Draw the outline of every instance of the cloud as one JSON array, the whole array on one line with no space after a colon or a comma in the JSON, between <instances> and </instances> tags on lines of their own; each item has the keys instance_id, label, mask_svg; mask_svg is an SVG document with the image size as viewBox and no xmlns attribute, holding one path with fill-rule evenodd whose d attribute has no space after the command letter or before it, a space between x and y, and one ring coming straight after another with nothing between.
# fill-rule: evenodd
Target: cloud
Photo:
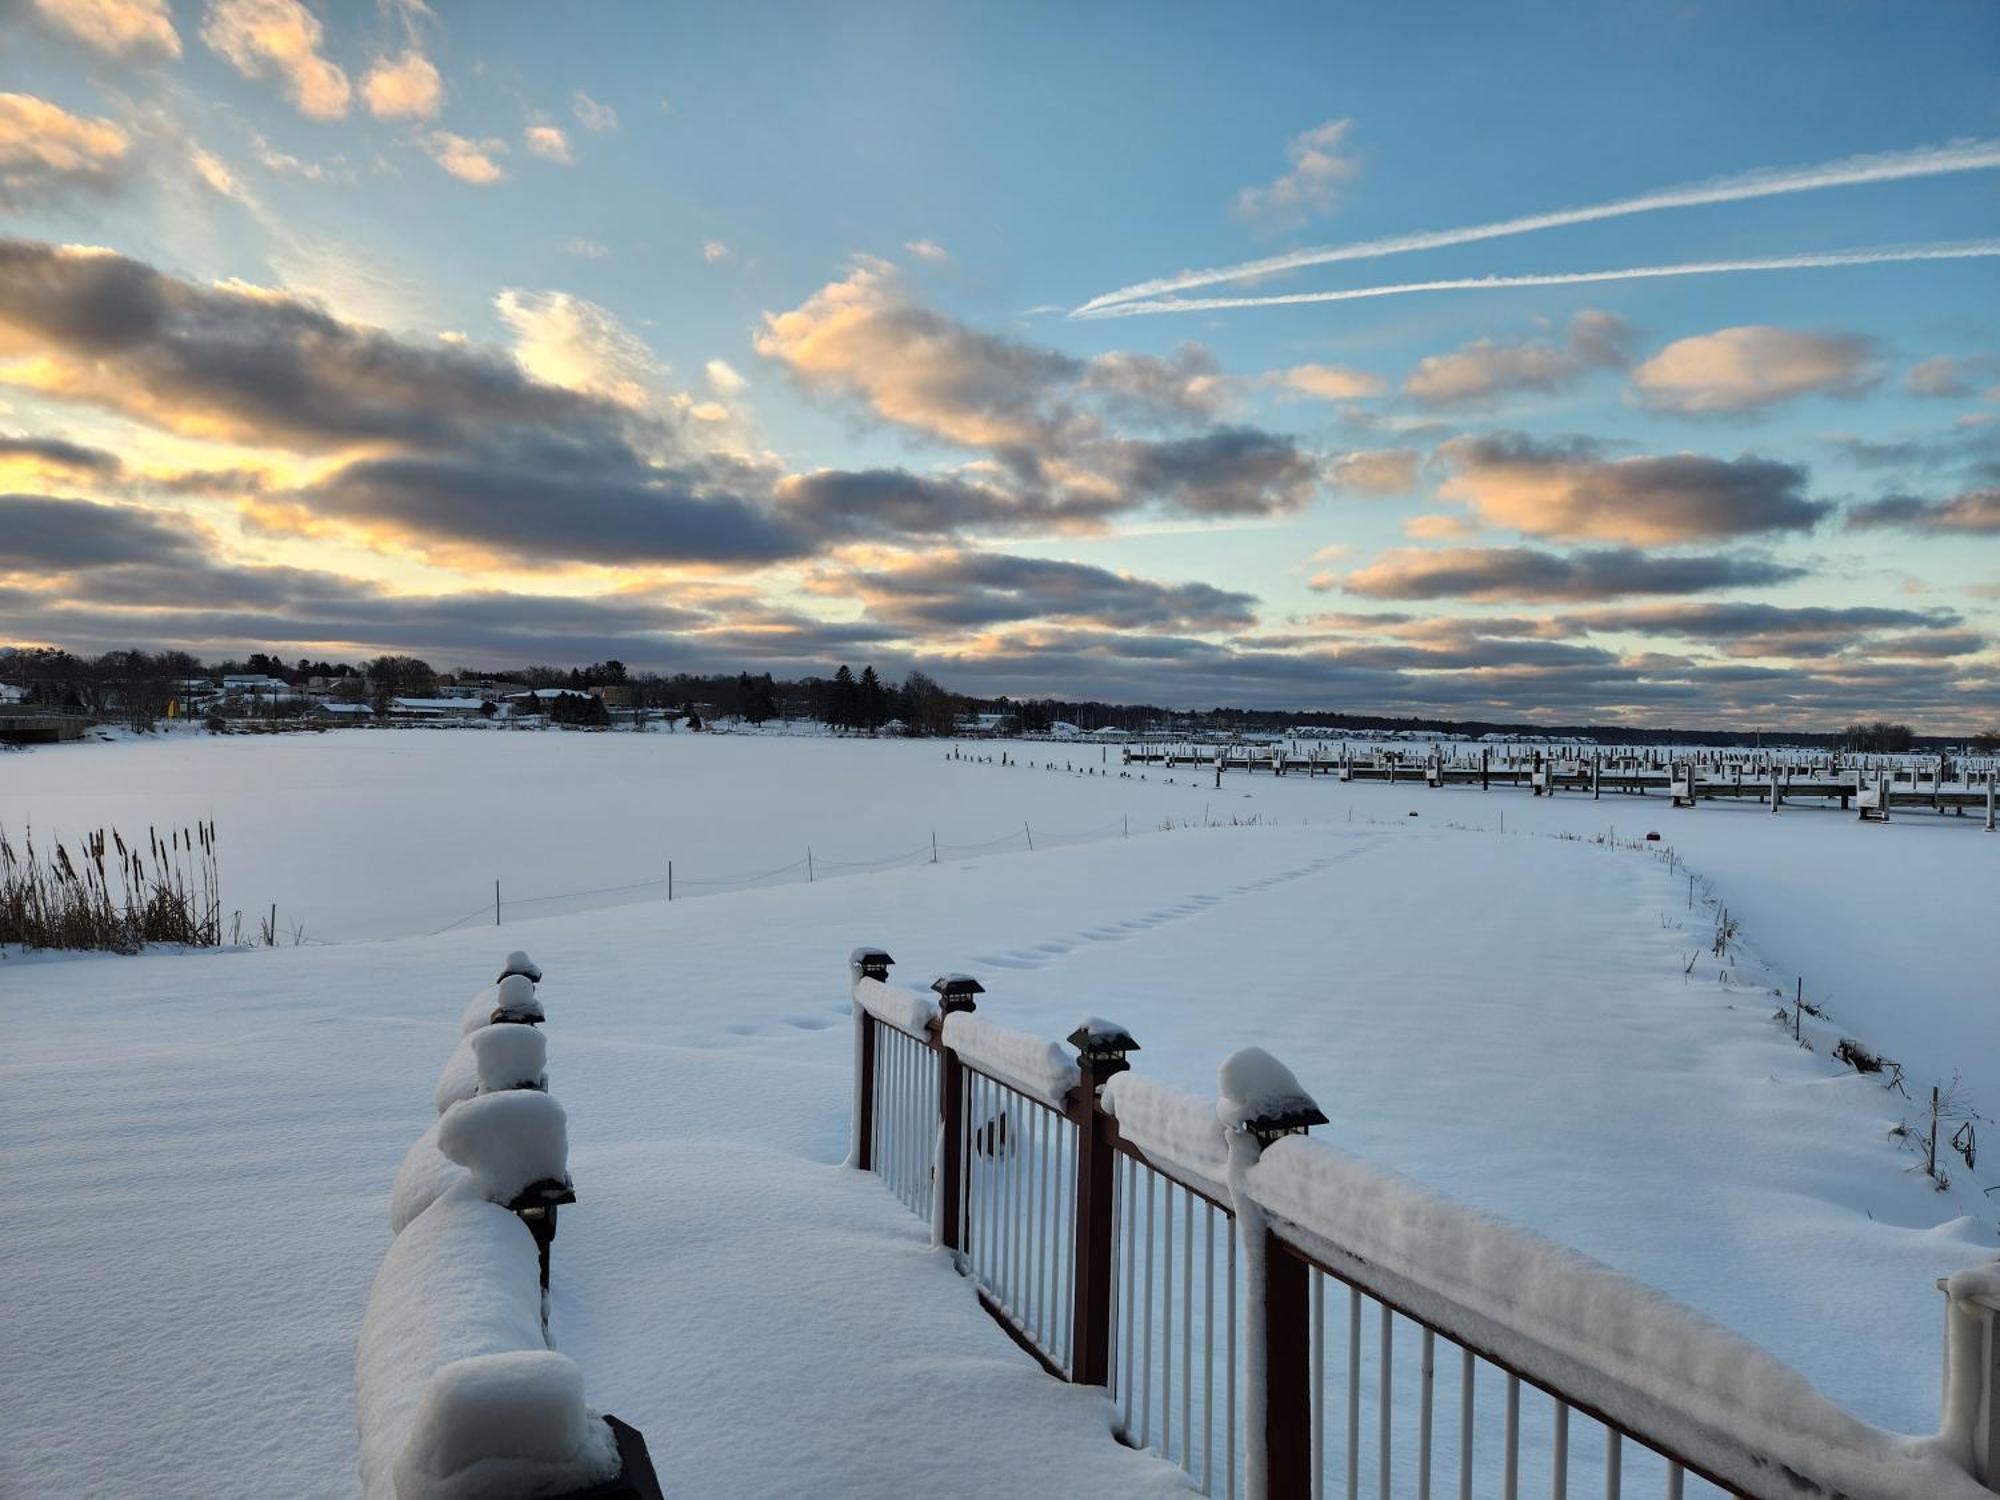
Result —
<instances>
[{"instance_id":1,"label":"cloud","mask_svg":"<svg viewBox=\"0 0 2000 1500\"><path fill-rule=\"evenodd\" d=\"M599 134L616 132L619 122L618 115L612 107L599 102L582 90L577 90L573 97L573 113L578 122L589 132Z\"/></svg>"},{"instance_id":2,"label":"cloud","mask_svg":"<svg viewBox=\"0 0 2000 1500\"><path fill-rule=\"evenodd\" d=\"M128 563L152 563L193 555L196 549L185 521L133 506L104 504L80 499L28 494L0 494L0 571L64 573L74 569Z\"/></svg>"},{"instance_id":3,"label":"cloud","mask_svg":"<svg viewBox=\"0 0 2000 1500\"><path fill-rule=\"evenodd\" d=\"M1786 607L1757 602L1675 603L1577 611L1563 617L1570 625L1592 631L1678 637L1720 647L1729 656L1739 658L1822 658L1863 647L1880 653L1887 629L1946 634L1962 622L1954 611L1866 606L1826 607L1818 606ZM1913 636L1903 636L1898 649L1909 650Z\"/></svg>"},{"instance_id":4,"label":"cloud","mask_svg":"<svg viewBox=\"0 0 2000 1500\"><path fill-rule=\"evenodd\" d=\"M435 162L447 172L465 182L482 186L495 184L505 179L507 174L495 157L507 153L506 143L495 136L476 140L439 129L425 138L425 148Z\"/></svg>"},{"instance_id":5,"label":"cloud","mask_svg":"<svg viewBox=\"0 0 2000 1500\"><path fill-rule=\"evenodd\" d=\"M1500 396L1526 390L1548 393L1562 391L1591 370L1624 367L1631 330L1622 319L1602 311L1584 310L1572 319L1564 342L1478 340L1457 351L1423 358L1403 383L1402 392L1423 405L1434 407L1488 405Z\"/></svg>"},{"instance_id":6,"label":"cloud","mask_svg":"<svg viewBox=\"0 0 2000 1500\"><path fill-rule=\"evenodd\" d=\"M1400 600L1458 598L1473 601L1581 602L1634 595L1687 594L1732 587L1765 586L1804 577L1805 570L1759 558L1722 555L1658 557L1630 548L1587 550L1564 555L1525 547L1392 549L1361 570L1314 580L1315 588L1337 587L1363 597Z\"/></svg>"},{"instance_id":7,"label":"cloud","mask_svg":"<svg viewBox=\"0 0 2000 1500\"><path fill-rule=\"evenodd\" d=\"M1092 299L1076 310L1083 315L1107 306L1229 282L1250 280L1318 265L1405 254L1656 211L2000 167L2000 140L1964 141L1897 152L1855 156L1801 168L1763 168L1694 185L1659 190L1609 202L1439 231L1424 231L1338 246L1303 249L1219 268L1189 271L1126 286Z\"/></svg>"},{"instance_id":8,"label":"cloud","mask_svg":"<svg viewBox=\"0 0 2000 1500\"><path fill-rule=\"evenodd\" d=\"M1446 513L1417 515L1406 519L1403 524L1404 534L1414 540L1443 541L1467 539L1478 533L1479 527L1462 515Z\"/></svg>"},{"instance_id":9,"label":"cloud","mask_svg":"<svg viewBox=\"0 0 2000 1500\"><path fill-rule=\"evenodd\" d=\"M1292 438L1248 427L1210 424L1224 397L1219 373L1205 350L1187 345L1168 358L1120 354L1085 360L963 324L907 298L891 266L869 261L788 312L767 313L755 347L810 391L858 402L874 418L928 440L982 453L1024 498L1024 508L1082 519L1150 503L1197 516L1243 516L1293 511L1311 498L1319 466ZM1194 428L1184 436L1160 438L1133 435L1132 429Z\"/></svg>"},{"instance_id":10,"label":"cloud","mask_svg":"<svg viewBox=\"0 0 2000 1500\"><path fill-rule=\"evenodd\" d=\"M904 249L917 258L937 263L949 260L949 254L940 244L928 239L917 239L904 242Z\"/></svg>"},{"instance_id":11,"label":"cloud","mask_svg":"<svg viewBox=\"0 0 2000 1500\"><path fill-rule=\"evenodd\" d=\"M1438 493L1466 503L1484 522L1539 536L1641 545L1670 544L1812 529L1832 507L1804 496L1805 468L1747 455L1729 461L1691 452L1607 459L1586 439L1545 443L1516 432L1449 440L1438 453L1453 472Z\"/></svg>"},{"instance_id":12,"label":"cloud","mask_svg":"<svg viewBox=\"0 0 2000 1500\"><path fill-rule=\"evenodd\" d=\"M575 161L567 134L560 128L548 125L531 125L523 129L523 143L529 152L544 159L566 166L573 165Z\"/></svg>"},{"instance_id":13,"label":"cloud","mask_svg":"<svg viewBox=\"0 0 2000 1500\"><path fill-rule=\"evenodd\" d=\"M102 190L115 182L131 143L125 131L109 119L78 116L32 94L0 93L0 206L21 207L55 199L79 189Z\"/></svg>"},{"instance_id":14,"label":"cloud","mask_svg":"<svg viewBox=\"0 0 2000 1500\"><path fill-rule=\"evenodd\" d=\"M1981 240L1913 246L1895 246L1597 270L1449 278L1323 291L1244 297L1145 298L1128 301L1098 300L1071 311L1073 320L1217 311L1247 308L1312 305L1412 295L1579 285L1745 273L1770 273L1808 269L2000 258L2000 240Z\"/></svg>"},{"instance_id":15,"label":"cloud","mask_svg":"<svg viewBox=\"0 0 2000 1500\"><path fill-rule=\"evenodd\" d=\"M1385 382L1374 374L1346 367L1323 364L1302 364L1266 375L1265 380L1300 396L1329 401L1345 401L1378 396L1385 388Z\"/></svg>"},{"instance_id":16,"label":"cloud","mask_svg":"<svg viewBox=\"0 0 2000 1500\"><path fill-rule=\"evenodd\" d=\"M2000 370L2000 360L1990 356L1955 356L1938 355L1926 359L1910 369L1904 383L1910 394L1938 398L1956 398L1972 394L1975 382L1993 379Z\"/></svg>"},{"instance_id":17,"label":"cloud","mask_svg":"<svg viewBox=\"0 0 2000 1500\"><path fill-rule=\"evenodd\" d=\"M442 105L442 82L437 69L421 52L411 49L394 61L384 57L372 64L363 84L363 96L370 113L378 118L427 120L436 116Z\"/></svg>"},{"instance_id":18,"label":"cloud","mask_svg":"<svg viewBox=\"0 0 2000 1500\"><path fill-rule=\"evenodd\" d=\"M746 389L749 383L745 377L724 360L711 358L704 366L704 373L709 385L721 395L732 397Z\"/></svg>"},{"instance_id":19,"label":"cloud","mask_svg":"<svg viewBox=\"0 0 2000 1500\"><path fill-rule=\"evenodd\" d=\"M1164 583L1073 562L987 553L950 552L914 558L886 568L840 571L819 576L809 585L824 595L861 600L868 616L913 637L985 628L1018 621L1056 619L1085 622L1105 628L1150 631L1237 631L1255 625L1254 597L1199 583Z\"/></svg>"},{"instance_id":20,"label":"cloud","mask_svg":"<svg viewBox=\"0 0 2000 1500\"><path fill-rule=\"evenodd\" d=\"M339 119L348 112L352 87L343 69L320 54L324 31L318 17L299 0L209 0L200 34L206 44L247 78L276 78L292 104L308 117L321 120Z\"/></svg>"},{"instance_id":21,"label":"cloud","mask_svg":"<svg viewBox=\"0 0 2000 1500\"><path fill-rule=\"evenodd\" d=\"M627 406L642 406L651 398L653 383L662 370L649 348L600 305L566 292L507 288L496 296L494 306L501 319L516 335L515 353L523 368L535 378L574 391L604 397Z\"/></svg>"},{"instance_id":22,"label":"cloud","mask_svg":"<svg viewBox=\"0 0 2000 1500\"><path fill-rule=\"evenodd\" d=\"M724 259L730 254L728 245L720 240L711 239L704 242L702 246L702 254L705 261L712 264Z\"/></svg>"},{"instance_id":23,"label":"cloud","mask_svg":"<svg viewBox=\"0 0 2000 1500\"><path fill-rule=\"evenodd\" d=\"M1873 341L1860 336L1804 332L1762 324L1724 329L1671 343L1632 372L1632 387L1637 398L1651 409L1692 416L1731 414L1763 409L1809 394L1858 397L1879 382L1880 370L1872 363Z\"/></svg>"},{"instance_id":24,"label":"cloud","mask_svg":"<svg viewBox=\"0 0 2000 1500\"><path fill-rule=\"evenodd\" d=\"M610 248L598 241L579 236L567 240L559 247L563 253L593 261L607 258L611 253Z\"/></svg>"},{"instance_id":25,"label":"cloud","mask_svg":"<svg viewBox=\"0 0 2000 1500\"><path fill-rule=\"evenodd\" d=\"M190 164L198 177L213 191L222 196L254 205L256 199L222 159L205 149L197 148L191 153Z\"/></svg>"},{"instance_id":26,"label":"cloud","mask_svg":"<svg viewBox=\"0 0 2000 1500\"><path fill-rule=\"evenodd\" d=\"M1291 168L1268 185L1241 189L1233 206L1236 216L1272 229L1294 228L1332 211L1338 193L1360 170L1358 161L1347 149L1347 137L1354 126L1351 119L1337 119L1322 123L1291 138L1284 149Z\"/></svg>"},{"instance_id":27,"label":"cloud","mask_svg":"<svg viewBox=\"0 0 2000 1500\"><path fill-rule=\"evenodd\" d=\"M835 540L939 539L966 536L1096 529L1123 508L1119 497L1106 493L1067 495L953 475L919 475L898 467L863 470L820 470L786 476L777 487L783 512L813 534Z\"/></svg>"},{"instance_id":28,"label":"cloud","mask_svg":"<svg viewBox=\"0 0 2000 1500\"><path fill-rule=\"evenodd\" d=\"M1850 508L1846 523L1852 528L1894 528L1908 531L1968 535L2000 535L2000 486L1969 490L1947 499L1933 501L1905 495L1892 496Z\"/></svg>"},{"instance_id":29,"label":"cloud","mask_svg":"<svg viewBox=\"0 0 2000 1500\"><path fill-rule=\"evenodd\" d=\"M49 436L0 434L0 475L60 476L104 483L117 479L123 471L122 461L115 453Z\"/></svg>"},{"instance_id":30,"label":"cloud","mask_svg":"<svg viewBox=\"0 0 2000 1500\"><path fill-rule=\"evenodd\" d=\"M1415 486L1419 457L1415 450L1406 448L1351 451L1336 458L1330 466L1329 477L1335 487L1343 490L1373 495L1392 495L1409 493Z\"/></svg>"},{"instance_id":31,"label":"cloud","mask_svg":"<svg viewBox=\"0 0 2000 1500\"><path fill-rule=\"evenodd\" d=\"M34 9L45 22L71 38L107 56L126 61L142 61L179 58L182 48L165 0L34 0Z\"/></svg>"}]
</instances>

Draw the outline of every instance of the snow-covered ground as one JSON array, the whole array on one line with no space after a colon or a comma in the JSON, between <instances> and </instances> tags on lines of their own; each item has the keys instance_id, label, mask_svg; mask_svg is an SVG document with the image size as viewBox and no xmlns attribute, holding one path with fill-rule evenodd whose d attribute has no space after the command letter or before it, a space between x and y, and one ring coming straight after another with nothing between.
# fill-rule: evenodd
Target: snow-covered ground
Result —
<instances>
[{"instance_id":1,"label":"snow-covered ground","mask_svg":"<svg viewBox=\"0 0 2000 1500\"><path fill-rule=\"evenodd\" d=\"M1969 1174L1936 1194L1886 1132L1906 1104L1781 1035L1755 959L1682 971L1713 925L1660 858L1535 832L1662 829L1744 918L1747 940L1891 1056L1993 1057L1993 934L1976 929L2000 840L1911 818L1877 829L1803 809L1782 814L1236 777L1109 779L947 760L936 744L392 733L65 748L6 760L0 818L56 831L215 815L234 900L298 910L313 933L385 940L251 952L0 963L6 1032L0 1106L11 1230L0 1403L13 1419L0 1492L192 1495L353 1494L352 1341L387 1236L388 1188L404 1149L434 1117L430 1094L467 998L508 947L526 946L547 971L551 1086L567 1108L579 1199L555 1247L555 1342L584 1368L591 1399L645 1429L669 1494L1172 1493L1172 1474L1109 1441L1103 1402L1045 1379L989 1322L886 1190L840 1168L851 1079L844 954L864 940L889 946L906 981L963 968L987 982L982 1015L1055 1038L1088 1013L1130 1025L1148 1074L1211 1093L1218 1059L1252 1041L1285 1059L1332 1117L1322 1136L1451 1195L1527 1224L1658 1286L1766 1345L1861 1417L1910 1431L1935 1423L1940 1274L1994 1254L1993 1205ZM463 868L469 908L497 864L548 891L617 884L667 855L713 870L768 868L794 841L848 859L1032 828L1076 832L1130 818L1134 836L979 855L668 904L656 899L432 936L405 936L459 915L437 886ZM1907 939L1900 916L1929 910L1954 941ZM1279 826L1152 829L1257 814ZM1065 760L1062 747L1004 746L1010 758Z\"/></svg>"}]
</instances>

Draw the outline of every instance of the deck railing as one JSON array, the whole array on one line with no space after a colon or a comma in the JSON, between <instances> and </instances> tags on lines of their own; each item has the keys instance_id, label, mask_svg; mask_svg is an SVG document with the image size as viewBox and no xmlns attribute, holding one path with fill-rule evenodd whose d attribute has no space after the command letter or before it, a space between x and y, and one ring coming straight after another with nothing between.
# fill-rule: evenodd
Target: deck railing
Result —
<instances>
[{"instance_id":1,"label":"deck railing","mask_svg":"<svg viewBox=\"0 0 2000 1500\"><path fill-rule=\"evenodd\" d=\"M850 957L857 1079L849 1164L878 1174L950 1254L996 1321L1054 1377L1105 1388L1120 1439L1183 1468L1203 1494L1251 1497L1400 1497L1739 1496L1767 1500L1968 1500L2000 1492L2000 1263L1947 1279L1946 1388L1940 1432L1920 1438L1885 1432L1836 1407L1773 1355L1610 1269L1305 1137L1324 1117L1278 1063L1252 1048L1223 1064L1219 1101L1206 1101L1130 1071L1131 1034L1110 1022L1086 1020L1063 1048L977 1016L978 981L948 974L925 995L890 985L888 953L864 947Z\"/></svg>"}]
</instances>

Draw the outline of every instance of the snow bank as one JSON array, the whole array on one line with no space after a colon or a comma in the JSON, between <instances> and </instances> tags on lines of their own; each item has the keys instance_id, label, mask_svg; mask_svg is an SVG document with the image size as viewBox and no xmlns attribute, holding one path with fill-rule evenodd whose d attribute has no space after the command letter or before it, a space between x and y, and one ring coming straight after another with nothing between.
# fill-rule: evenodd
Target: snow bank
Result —
<instances>
[{"instance_id":1,"label":"snow bank","mask_svg":"<svg viewBox=\"0 0 2000 1500\"><path fill-rule=\"evenodd\" d=\"M878 1019L919 1036L923 1035L937 1010L933 1001L922 994L870 978L863 978L853 982L852 993L856 1004Z\"/></svg>"},{"instance_id":2,"label":"snow bank","mask_svg":"<svg viewBox=\"0 0 2000 1500\"><path fill-rule=\"evenodd\" d=\"M437 1145L439 1122L434 1121L408 1150L397 1172L392 1191L390 1222L392 1233L400 1235L410 1223L448 1189L465 1178L465 1169L453 1162L440 1151Z\"/></svg>"},{"instance_id":3,"label":"snow bank","mask_svg":"<svg viewBox=\"0 0 2000 1500\"><path fill-rule=\"evenodd\" d=\"M512 973L501 978L496 984L478 992L467 1005L461 1020L461 1035L468 1035L498 1019L517 1022L538 1023L546 1019L535 988L535 981L523 973Z\"/></svg>"},{"instance_id":4,"label":"snow bank","mask_svg":"<svg viewBox=\"0 0 2000 1500\"><path fill-rule=\"evenodd\" d=\"M537 1249L529 1230L515 1215L488 1201L470 1181L455 1185L422 1211L391 1244L371 1289L356 1351L356 1398L363 1491L368 1500L392 1500L397 1494L394 1471L412 1432L420 1403L433 1373L452 1362L477 1356L544 1348Z\"/></svg>"},{"instance_id":5,"label":"snow bank","mask_svg":"<svg viewBox=\"0 0 2000 1500\"><path fill-rule=\"evenodd\" d=\"M1098 1094L1105 1110L1116 1119L1120 1136L1176 1175L1198 1177L1212 1195L1225 1198L1228 1155L1225 1133L1212 1102L1131 1070L1113 1076Z\"/></svg>"},{"instance_id":6,"label":"snow bank","mask_svg":"<svg viewBox=\"0 0 2000 1500\"><path fill-rule=\"evenodd\" d=\"M1285 1136L1244 1173L1249 1193L1262 1208L1305 1231L1300 1242L1337 1268L1355 1271L1413 1313L1460 1332L1499 1357L1550 1377L1574 1399L1648 1428L1692 1460L1733 1479L1748 1475L1749 1454L1767 1454L1831 1492L1888 1500L1972 1500L1987 1493L1933 1441L1890 1434L1856 1419L1820 1395L1803 1376L1753 1343L1600 1263L1311 1139ZM1243 1087L1242 1102L1268 1102L1279 1075L1257 1063L1224 1087Z\"/></svg>"},{"instance_id":7,"label":"snow bank","mask_svg":"<svg viewBox=\"0 0 2000 1500\"><path fill-rule=\"evenodd\" d=\"M455 1104L475 1096L479 1091L478 1061L470 1040L476 1032L462 1037L442 1068L434 1090L433 1098L436 1112L441 1116Z\"/></svg>"},{"instance_id":8,"label":"snow bank","mask_svg":"<svg viewBox=\"0 0 2000 1500\"><path fill-rule=\"evenodd\" d=\"M944 1018L943 1040L964 1062L1060 1109L1070 1093L1081 1082L1078 1066L1062 1045L1025 1032L995 1026L971 1012L954 1012Z\"/></svg>"},{"instance_id":9,"label":"snow bank","mask_svg":"<svg viewBox=\"0 0 2000 1500\"><path fill-rule=\"evenodd\" d=\"M1316 1121L1325 1120L1317 1105L1288 1067L1264 1049L1252 1046L1234 1052L1219 1065L1217 1115L1227 1128L1240 1129L1252 1123L1307 1116Z\"/></svg>"},{"instance_id":10,"label":"snow bank","mask_svg":"<svg viewBox=\"0 0 2000 1500\"><path fill-rule=\"evenodd\" d=\"M442 1115L437 1126L437 1146L444 1156L468 1170L474 1187L493 1204L509 1204L534 1183L567 1179L566 1115L561 1105L550 1095L529 1089L478 1095L455 1104Z\"/></svg>"},{"instance_id":11,"label":"snow bank","mask_svg":"<svg viewBox=\"0 0 2000 1500\"><path fill-rule=\"evenodd\" d=\"M547 1046L545 1035L536 1026L502 1021L475 1032L462 1040L461 1046L469 1047L475 1057L478 1092L487 1093L518 1089L545 1089Z\"/></svg>"},{"instance_id":12,"label":"snow bank","mask_svg":"<svg viewBox=\"0 0 2000 1500\"><path fill-rule=\"evenodd\" d=\"M520 1500L578 1489L613 1478L620 1466L612 1431L584 1406L582 1371L564 1355L545 1349L526 1349L459 1359L438 1369L424 1392L394 1473L397 1500Z\"/></svg>"}]
</instances>

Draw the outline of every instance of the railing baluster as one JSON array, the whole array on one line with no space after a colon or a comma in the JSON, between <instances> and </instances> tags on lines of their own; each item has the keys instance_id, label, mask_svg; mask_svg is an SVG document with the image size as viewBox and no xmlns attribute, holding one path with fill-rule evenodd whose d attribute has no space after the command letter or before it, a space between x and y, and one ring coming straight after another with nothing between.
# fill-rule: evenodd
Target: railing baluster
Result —
<instances>
[{"instance_id":1,"label":"railing baluster","mask_svg":"<svg viewBox=\"0 0 2000 1500\"><path fill-rule=\"evenodd\" d=\"M1153 1347L1154 1270L1155 1252L1155 1183L1157 1174L1146 1167L1144 1251L1143 1330L1143 1350L1141 1368L1141 1432L1139 1446L1146 1449L1151 1446Z\"/></svg>"},{"instance_id":2,"label":"railing baluster","mask_svg":"<svg viewBox=\"0 0 2000 1500\"><path fill-rule=\"evenodd\" d=\"M1182 1394L1182 1466L1185 1471L1192 1473L1191 1433L1192 1401L1193 1308L1192 1301L1194 1277L1193 1250L1195 1197L1184 1189L1183 1239Z\"/></svg>"},{"instance_id":3,"label":"railing baluster","mask_svg":"<svg viewBox=\"0 0 2000 1500\"><path fill-rule=\"evenodd\" d=\"M1121 1309L1124 1325L1124 1359L1121 1371L1121 1391L1123 1398L1123 1428L1127 1439L1131 1437L1136 1369L1134 1363L1136 1332L1139 1318L1133 1302L1140 1290L1136 1261L1138 1234L1136 1193L1137 1169L1133 1157L1121 1156L1124 1180L1122 1232L1124 1236L1126 1305Z\"/></svg>"},{"instance_id":4,"label":"railing baluster","mask_svg":"<svg viewBox=\"0 0 2000 1500\"><path fill-rule=\"evenodd\" d=\"M1622 1488L1622 1435L1617 1429L1607 1429L1607 1442L1605 1466L1605 1500L1621 1500Z\"/></svg>"},{"instance_id":5,"label":"railing baluster","mask_svg":"<svg viewBox=\"0 0 2000 1500\"><path fill-rule=\"evenodd\" d=\"M1677 1462L1669 1461L1666 1480L1666 1500L1682 1500L1684 1489L1684 1471L1682 1465Z\"/></svg>"},{"instance_id":6,"label":"railing baluster","mask_svg":"<svg viewBox=\"0 0 2000 1500\"><path fill-rule=\"evenodd\" d=\"M1324 1373L1325 1329L1324 1305L1326 1276L1315 1268L1310 1272L1312 1325L1311 1346L1311 1424L1313 1432L1312 1456L1313 1460L1312 1500L1323 1500L1325 1469L1325 1377Z\"/></svg>"},{"instance_id":7,"label":"railing baluster","mask_svg":"<svg viewBox=\"0 0 2000 1500\"><path fill-rule=\"evenodd\" d=\"M1391 1451L1393 1392L1393 1312L1387 1303L1378 1303L1380 1314L1380 1342L1381 1392L1378 1416L1378 1445L1379 1455L1378 1500L1390 1500L1392 1466Z\"/></svg>"},{"instance_id":8,"label":"railing baluster","mask_svg":"<svg viewBox=\"0 0 2000 1500\"><path fill-rule=\"evenodd\" d=\"M1226 1240L1227 1355L1225 1366L1225 1410L1226 1446L1225 1450L1226 1500L1233 1500L1237 1493L1237 1345L1237 1236L1231 1224Z\"/></svg>"},{"instance_id":9,"label":"railing baluster","mask_svg":"<svg viewBox=\"0 0 2000 1500\"><path fill-rule=\"evenodd\" d=\"M1361 1323L1361 1294L1358 1287L1349 1287L1348 1334L1346 1488L1347 1500L1358 1500L1359 1472Z\"/></svg>"},{"instance_id":10,"label":"railing baluster","mask_svg":"<svg viewBox=\"0 0 2000 1500\"><path fill-rule=\"evenodd\" d=\"M1552 1500L1567 1500L1568 1478L1569 1405L1557 1398L1554 1413Z\"/></svg>"},{"instance_id":11,"label":"railing baluster","mask_svg":"<svg viewBox=\"0 0 2000 1500\"><path fill-rule=\"evenodd\" d=\"M1163 1460L1172 1461L1174 1313L1174 1184L1169 1180L1164 1183L1162 1190L1162 1233L1163 1261L1161 1297L1162 1330L1161 1389L1161 1432L1160 1453Z\"/></svg>"},{"instance_id":12,"label":"railing baluster","mask_svg":"<svg viewBox=\"0 0 2000 1500\"><path fill-rule=\"evenodd\" d=\"M1417 1500L1430 1500L1431 1484L1434 1384L1434 1355L1435 1335L1427 1326L1421 1333L1421 1358Z\"/></svg>"},{"instance_id":13,"label":"railing baluster","mask_svg":"<svg viewBox=\"0 0 2000 1500\"><path fill-rule=\"evenodd\" d=\"M1214 1205L1210 1202L1206 1207L1204 1241L1204 1331L1202 1492L1206 1497L1213 1494L1212 1484L1214 1429L1213 1419L1214 1317L1214 1248L1216 1213Z\"/></svg>"},{"instance_id":14,"label":"railing baluster","mask_svg":"<svg viewBox=\"0 0 2000 1500\"><path fill-rule=\"evenodd\" d=\"M1506 1384L1505 1432L1505 1449L1503 1479L1503 1500L1518 1500L1520 1389L1519 1376L1509 1373Z\"/></svg>"},{"instance_id":15,"label":"railing baluster","mask_svg":"<svg viewBox=\"0 0 2000 1500\"><path fill-rule=\"evenodd\" d=\"M1475 1374L1474 1355L1470 1349L1461 1347L1460 1433L1459 1500L1472 1500L1472 1474L1474 1443L1475 1392Z\"/></svg>"}]
</instances>

